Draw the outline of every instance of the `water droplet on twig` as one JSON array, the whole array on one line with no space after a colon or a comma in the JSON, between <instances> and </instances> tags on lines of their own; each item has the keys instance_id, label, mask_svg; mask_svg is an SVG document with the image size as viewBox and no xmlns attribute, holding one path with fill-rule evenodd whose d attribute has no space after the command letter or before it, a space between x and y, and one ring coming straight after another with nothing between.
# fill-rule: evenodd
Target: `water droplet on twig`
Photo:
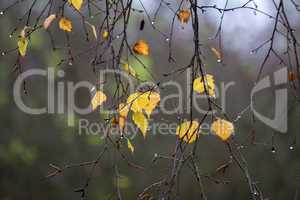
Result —
<instances>
[{"instance_id":1,"label":"water droplet on twig","mask_svg":"<svg viewBox=\"0 0 300 200\"><path fill-rule=\"evenodd\" d=\"M271 151L272 153L276 153L275 147L272 147Z\"/></svg>"}]
</instances>

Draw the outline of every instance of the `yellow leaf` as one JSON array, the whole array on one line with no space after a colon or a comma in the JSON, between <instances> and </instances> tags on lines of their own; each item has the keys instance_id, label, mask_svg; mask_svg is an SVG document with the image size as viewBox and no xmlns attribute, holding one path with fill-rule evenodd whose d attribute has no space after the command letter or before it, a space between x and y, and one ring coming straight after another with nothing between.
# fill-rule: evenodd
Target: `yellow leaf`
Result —
<instances>
[{"instance_id":1,"label":"yellow leaf","mask_svg":"<svg viewBox=\"0 0 300 200\"><path fill-rule=\"evenodd\" d=\"M56 15L54 14L52 14L48 16L43 23L43 27L44 29L48 29L52 22L56 19Z\"/></svg>"},{"instance_id":2,"label":"yellow leaf","mask_svg":"<svg viewBox=\"0 0 300 200\"><path fill-rule=\"evenodd\" d=\"M199 77L195 79L193 83L193 87L194 91L195 91L202 94L205 93L205 89L204 84L206 87L206 88L208 91L208 95L215 98L215 88L214 79L212 75L207 74L207 75L204 76L204 82L202 78L203 77ZM205 84L204 83L205 81Z\"/></svg>"},{"instance_id":3,"label":"yellow leaf","mask_svg":"<svg viewBox=\"0 0 300 200\"><path fill-rule=\"evenodd\" d=\"M137 54L141 55L145 55L145 56L149 55L149 46L146 41L142 40L140 40L136 42L133 47L133 51Z\"/></svg>"},{"instance_id":4,"label":"yellow leaf","mask_svg":"<svg viewBox=\"0 0 300 200\"><path fill-rule=\"evenodd\" d=\"M217 59L217 62L221 62L222 60L222 56L221 52L219 52L216 48L212 47L211 49L213 53Z\"/></svg>"},{"instance_id":5,"label":"yellow leaf","mask_svg":"<svg viewBox=\"0 0 300 200\"><path fill-rule=\"evenodd\" d=\"M19 38L17 43L18 47L18 48L20 55L24 57L26 54L28 43L28 39L23 35L22 34Z\"/></svg>"},{"instance_id":6,"label":"yellow leaf","mask_svg":"<svg viewBox=\"0 0 300 200\"><path fill-rule=\"evenodd\" d=\"M137 77L136 71L127 63L123 63L122 66L123 70L125 71L130 75L134 77Z\"/></svg>"},{"instance_id":7,"label":"yellow leaf","mask_svg":"<svg viewBox=\"0 0 300 200\"><path fill-rule=\"evenodd\" d=\"M156 107L160 101L160 97L159 93L152 91L149 91L145 92L137 92L130 95L127 100L128 105L132 105L130 107L133 112L140 112L145 111L148 117L149 118L151 114Z\"/></svg>"},{"instance_id":8,"label":"yellow leaf","mask_svg":"<svg viewBox=\"0 0 300 200\"><path fill-rule=\"evenodd\" d=\"M144 102L146 102L144 107L143 108L145 111L148 117L149 118L151 114L156 107L160 101L160 97L159 93L151 91L149 91L143 94Z\"/></svg>"},{"instance_id":9,"label":"yellow leaf","mask_svg":"<svg viewBox=\"0 0 300 200\"><path fill-rule=\"evenodd\" d=\"M134 151L134 147L129 139L127 139L127 146L129 150L133 153Z\"/></svg>"},{"instance_id":10,"label":"yellow leaf","mask_svg":"<svg viewBox=\"0 0 300 200\"><path fill-rule=\"evenodd\" d=\"M146 137L146 132L148 128L148 121L147 119L142 112L134 112L133 115L132 120L133 118L133 121L141 131L144 137Z\"/></svg>"},{"instance_id":11,"label":"yellow leaf","mask_svg":"<svg viewBox=\"0 0 300 200\"><path fill-rule=\"evenodd\" d=\"M139 105L138 100L141 96L141 93L139 92L138 92L131 94L127 99L127 104L130 105L130 109L134 112L142 112L142 107Z\"/></svg>"},{"instance_id":12,"label":"yellow leaf","mask_svg":"<svg viewBox=\"0 0 300 200\"><path fill-rule=\"evenodd\" d=\"M83 2L83 0L68 0L68 1L73 7L79 11L81 9Z\"/></svg>"},{"instance_id":13,"label":"yellow leaf","mask_svg":"<svg viewBox=\"0 0 300 200\"><path fill-rule=\"evenodd\" d=\"M121 133L123 133L126 123L126 118L122 116L119 116L118 123L120 130Z\"/></svg>"},{"instance_id":14,"label":"yellow leaf","mask_svg":"<svg viewBox=\"0 0 300 200\"><path fill-rule=\"evenodd\" d=\"M191 15L190 11L186 9L183 9L179 11L177 15L177 17L181 24L185 24L188 23L189 20Z\"/></svg>"},{"instance_id":15,"label":"yellow leaf","mask_svg":"<svg viewBox=\"0 0 300 200\"><path fill-rule=\"evenodd\" d=\"M212 132L222 139L224 141L226 141L234 132L234 127L232 123L226 120L222 119L218 118L220 119L218 119L212 123L211 128L211 132Z\"/></svg>"},{"instance_id":16,"label":"yellow leaf","mask_svg":"<svg viewBox=\"0 0 300 200\"><path fill-rule=\"evenodd\" d=\"M129 109L128 105L123 104L125 103L120 103L118 107L119 118L118 122L120 129L120 130L122 133L125 127L126 121L126 120L129 110Z\"/></svg>"},{"instance_id":17,"label":"yellow leaf","mask_svg":"<svg viewBox=\"0 0 300 200\"><path fill-rule=\"evenodd\" d=\"M102 34L103 39L107 40L109 36L109 32L106 30L104 30Z\"/></svg>"},{"instance_id":18,"label":"yellow leaf","mask_svg":"<svg viewBox=\"0 0 300 200\"><path fill-rule=\"evenodd\" d=\"M189 143L193 143L196 139L198 137L199 123L196 121L186 121L179 125L176 130L176 135L177 135L186 142Z\"/></svg>"},{"instance_id":19,"label":"yellow leaf","mask_svg":"<svg viewBox=\"0 0 300 200\"><path fill-rule=\"evenodd\" d=\"M107 99L106 95L101 91L97 91L93 98L92 99L91 103L92 105L92 109L94 110L99 106L103 104Z\"/></svg>"},{"instance_id":20,"label":"yellow leaf","mask_svg":"<svg viewBox=\"0 0 300 200\"><path fill-rule=\"evenodd\" d=\"M98 38L96 28L94 25L86 21L87 24L91 27L93 34L96 40Z\"/></svg>"},{"instance_id":21,"label":"yellow leaf","mask_svg":"<svg viewBox=\"0 0 300 200\"><path fill-rule=\"evenodd\" d=\"M129 106L123 103L120 103L118 107L118 111L119 115L123 117L127 117L129 110Z\"/></svg>"},{"instance_id":22,"label":"yellow leaf","mask_svg":"<svg viewBox=\"0 0 300 200\"><path fill-rule=\"evenodd\" d=\"M61 29L67 32L71 32L72 30L72 23L69 19L65 18L63 18L59 21L59 25L60 29Z\"/></svg>"}]
</instances>

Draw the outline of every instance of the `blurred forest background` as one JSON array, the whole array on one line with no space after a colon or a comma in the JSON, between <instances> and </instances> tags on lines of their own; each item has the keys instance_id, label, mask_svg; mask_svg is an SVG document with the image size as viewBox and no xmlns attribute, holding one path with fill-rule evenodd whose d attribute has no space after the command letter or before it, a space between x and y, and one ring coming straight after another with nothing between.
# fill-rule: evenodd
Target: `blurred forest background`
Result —
<instances>
[{"instance_id":1,"label":"blurred forest background","mask_svg":"<svg viewBox=\"0 0 300 200\"><path fill-rule=\"evenodd\" d=\"M95 159L103 146L103 141L99 135L79 134L78 126L67 127L67 114L28 115L19 110L13 99L13 85L17 74L11 72L16 58L15 52L0 57L0 200L33 199L80 199L80 195L73 190L83 185L91 167L72 168L51 179L44 178L54 169L48 167L50 163L61 166ZM218 40L209 40L216 32L221 14L214 10L208 10L200 14L200 38L205 45L202 52L206 59L206 70L215 76L216 83L235 81L226 99L226 111L233 118L250 103L250 95L258 70L268 48L263 48L255 54L250 52L270 37L274 21L250 10L239 10L225 13L222 32L222 40L224 59L222 64L217 62L210 49L218 45ZM258 121L253 128L250 112L245 113L235 126L236 130L235 138L246 147L241 149L247 160L250 172L263 192L266 199L300 199L300 195L297 196L300 184L300 151L298 139L299 130L300 108L291 94L289 99L288 132L284 134L275 131ZM132 161L146 168L143 172L129 167L119 157L115 150L111 149L104 156L97 168L88 189L88 199L116 199L116 183L118 183L124 199L134 199L148 186L167 174L171 163L163 158L152 164L154 154L165 155L173 154L176 135L151 134L151 129L145 140L140 133L134 138L135 152L124 151ZM50 67L64 70L67 75L63 78L57 78L57 81L71 81L76 82L84 80L94 83L96 79L90 64L91 55L87 54L76 59L72 66L65 64L56 66L67 52L62 48L65 44L65 35L54 26L54 36L59 50L52 51L49 38L45 30L39 30L32 35L27 57L22 60L24 71L34 68L46 69ZM128 40L132 43L140 38L147 39L151 48L151 56L142 59L157 78L163 78L163 74L174 70L174 66L168 62L168 43L150 24L147 20L143 31L139 30L140 21L147 18L143 13L133 13L129 26ZM225 184L219 183L204 178L204 188L209 199L249 199L248 187L241 172L236 165L231 165L221 178L229 182ZM229 156L226 147L219 139L213 136L200 136L198 152L201 174L212 174L219 165L228 162ZM0 52L16 48L18 32L11 39L9 35L18 23L18 19L30 5L30 1L25 1L0 16ZM193 51L191 26L190 22L182 28L181 24L176 20L173 41L174 55L180 67L187 63ZM34 77L27 81L27 95L22 95L26 103L37 107L47 105L47 81L41 77ZM183 199L199 199L199 189L191 172L186 167L182 172L181 189ZM71 34L71 46L78 52L88 48L94 41L86 42L80 23L75 23L78 18L70 9L67 13L74 23L74 30ZM274 104L274 88L266 90L258 96L258 110L267 115L272 117ZM171 12L164 8L159 14L155 24L164 32L169 32ZM292 4L287 3L288 15L300 39L300 14ZM76 102L81 106L86 106L90 101L89 91L81 89L76 93ZM274 15L276 11L271 1L257 0L258 8ZM76 115L76 122L81 118L104 124L104 117L95 112L84 116ZM271 58L263 73L267 75L282 67L276 58ZM177 115L164 115L159 112L153 116L153 121L177 122ZM151 17L159 1L143 1ZM277 36L275 42L278 52L283 53L285 49L285 40ZM204 0L199 3L224 7L225 0ZM146 79L150 75L137 63L134 68ZM173 78L185 87L186 75L180 74ZM11 0L0 0L0 11L11 4ZM46 1L39 0L39 5L32 11L36 16ZM251 132L254 128L257 144L250 144ZM228 7L239 5L247 1L231 0ZM172 89L161 89L162 96L172 92ZM98 17L87 20L93 24L97 24ZM115 175L115 166L117 162L119 177ZM136 9L141 9L141 5L134 1ZM112 92L111 88L104 88L107 94Z\"/></svg>"}]
</instances>

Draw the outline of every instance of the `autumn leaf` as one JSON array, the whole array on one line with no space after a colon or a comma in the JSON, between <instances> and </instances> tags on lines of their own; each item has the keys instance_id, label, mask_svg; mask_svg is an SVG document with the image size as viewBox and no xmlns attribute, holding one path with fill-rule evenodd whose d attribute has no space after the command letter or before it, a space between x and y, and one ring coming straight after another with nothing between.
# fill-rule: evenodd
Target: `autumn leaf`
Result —
<instances>
[{"instance_id":1,"label":"autumn leaf","mask_svg":"<svg viewBox=\"0 0 300 200\"><path fill-rule=\"evenodd\" d=\"M126 124L126 120L129 110L129 109L128 105L123 104L125 103L120 103L118 107L119 118L118 122L119 126L121 132L123 132L124 129Z\"/></svg>"},{"instance_id":2,"label":"autumn leaf","mask_svg":"<svg viewBox=\"0 0 300 200\"><path fill-rule=\"evenodd\" d=\"M60 22L59 20L59 25L60 29L65 31L67 32L71 32L72 30L72 23L69 19L65 18L61 18Z\"/></svg>"},{"instance_id":3,"label":"autumn leaf","mask_svg":"<svg viewBox=\"0 0 300 200\"><path fill-rule=\"evenodd\" d=\"M45 30L49 28L52 23L56 18L56 15L54 14L52 14L48 16L43 23L43 27Z\"/></svg>"},{"instance_id":4,"label":"autumn leaf","mask_svg":"<svg viewBox=\"0 0 300 200\"><path fill-rule=\"evenodd\" d=\"M106 95L101 91L97 91L93 98L92 99L91 103L92 105L92 110L95 110L97 107L102 105L107 99Z\"/></svg>"},{"instance_id":5,"label":"autumn leaf","mask_svg":"<svg viewBox=\"0 0 300 200\"><path fill-rule=\"evenodd\" d=\"M140 104L139 106L140 102L139 104L138 99L140 98L141 94L140 92L138 92L131 94L127 99L127 104L130 105L130 109L134 112L142 112L142 108Z\"/></svg>"},{"instance_id":6,"label":"autumn leaf","mask_svg":"<svg viewBox=\"0 0 300 200\"><path fill-rule=\"evenodd\" d=\"M107 40L109 36L109 32L106 30L104 30L102 34L102 38L105 40Z\"/></svg>"},{"instance_id":7,"label":"autumn leaf","mask_svg":"<svg viewBox=\"0 0 300 200\"><path fill-rule=\"evenodd\" d=\"M127 141L127 146L128 148L131 152L132 154L134 151L134 147L130 140L128 138Z\"/></svg>"},{"instance_id":8,"label":"autumn leaf","mask_svg":"<svg viewBox=\"0 0 300 200\"><path fill-rule=\"evenodd\" d=\"M117 121L121 135L122 135L122 134L124 131L126 124L126 118L125 118L121 116L119 116L118 121Z\"/></svg>"},{"instance_id":9,"label":"autumn leaf","mask_svg":"<svg viewBox=\"0 0 300 200\"><path fill-rule=\"evenodd\" d=\"M123 70L129 74L130 75L134 77L137 77L137 74L135 70L127 63L123 63L122 66Z\"/></svg>"},{"instance_id":10,"label":"autumn leaf","mask_svg":"<svg viewBox=\"0 0 300 200\"><path fill-rule=\"evenodd\" d=\"M118 125L118 119L116 117L112 117L111 121L111 125L114 127Z\"/></svg>"},{"instance_id":11,"label":"autumn leaf","mask_svg":"<svg viewBox=\"0 0 300 200\"><path fill-rule=\"evenodd\" d=\"M181 24L187 24L190 18L191 14L191 13L190 11L186 9L183 9L179 11L177 15L177 17Z\"/></svg>"},{"instance_id":12,"label":"autumn leaf","mask_svg":"<svg viewBox=\"0 0 300 200\"><path fill-rule=\"evenodd\" d=\"M120 103L118 107L118 111L119 115L123 117L127 117L129 110L129 106L124 103Z\"/></svg>"},{"instance_id":13,"label":"autumn leaf","mask_svg":"<svg viewBox=\"0 0 300 200\"><path fill-rule=\"evenodd\" d=\"M20 33L17 43L19 53L23 58L26 54L27 48L29 41L29 40L26 33L29 28L30 30L30 27L26 26L25 26Z\"/></svg>"},{"instance_id":14,"label":"autumn leaf","mask_svg":"<svg viewBox=\"0 0 300 200\"><path fill-rule=\"evenodd\" d=\"M226 120L218 118L217 120L212 123L211 128L211 132L212 132L222 139L224 141L226 141L234 132L234 127L232 123Z\"/></svg>"},{"instance_id":15,"label":"autumn leaf","mask_svg":"<svg viewBox=\"0 0 300 200\"><path fill-rule=\"evenodd\" d=\"M187 121L182 123L177 127L176 131L176 135L180 137L179 138L184 140L185 142L189 143L193 143L196 139L198 136L199 124L198 122L193 120L194 121Z\"/></svg>"},{"instance_id":16,"label":"autumn leaf","mask_svg":"<svg viewBox=\"0 0 300 200\"><path fill-rule=\"evenodd\" d=\"M26 54L28 43L28 39L24 36L20 36L17 43L19 52L22 57L24 57Z\"/></svg>"},{"instance_id":17,"label":"autumn leaf","mask_svg":"<svg viewBox=\"0 0 300 200\"><path fill-rule=\"evenodd\" d=\"M83 2L83 0L68 0L69 4L70 4L76 9L79 11L81 9Z\"/></svg>"},{"instance_id":18,"label":"autumn leaf","mask_svg":"<svg viewBox=\"0 0 300 200\"><path fill-rule=\"evenodd\" d=\"M160 101L160 97L159 93L151 91L149 91L145 93L142 96L142 97L146 103L146 104L143 109L144 109L148 117L149 118L154 109L155 109Z\"/></svg>"},{"instance_id":19,"label":"autumn leaf","mask_svg":"<svg viewBox=\"0 0 300 200\"><path fill-rule=\"evenodd\" d=\"M154 109L155 109L160 101L160 97L159 93L152 91L149 91L145 92L137 92L132 94L128 97L127 102L130 106L130 109L134 112L141 112L145 111L148 117L149 118Z\"/></svg>"},{"instance_id":20,"label":"autumn leaf","mask_svg":"<svg viewBox=\"0 0 300 200\"><path fill-rule=\"evenodd\" d=\"M204 85L206 86L207 92L208 90L208 95L215 98L215 88L214 79L212 75L207 74L207 75L204 76L204 82L202 78L203 77L199 77L195 79L193 83L193 87L194 91L199 92L197 93L203 94L205 93L205 89ZM204 83L205 81L205 84Z\"/></svg>"},{"instance_id":21,"label":"autumn leaf","mask_svg":"<svg viewBox=\"0 0 300 200\"><path fill-rule=\"evenodd\" d=\"M289 71L288 74L288 80L291 81L295 81L297 78L297 74L291 71Z\"/></svg>"},{"instance_id":22,"label":"autumn leaf","mask_svg":"<svg viewBox=\"0 0 300 200\"><path fill-rule=\"evenodd\" d=\"M135 123L142 133L145 138L146 136L146 132L148 128L148 121L147 119L142 112L134 112L132 118L134 123Z\"/></svg>"},{"instance_id":23,"label":"autumn leaf","mask_svg":"<svg viewBox=\"0 0 300 200\"><path fill-rule=\"evenodd\" d=\"M21 36L18 41L18 47L20 55L24 57L26 54L26 52L28 44L28 39L25 37L23 37Z\"/></svg>"},{"instance_id":24,"label":"autumn leaf","mask_svg":"<svg viewBox=\"0 0 300 200\"><path fill-rule=\"evenodd\" d=\"M145 55L145 56L149 55L149 46L147 42L143 40L140 40L136 42L133 47L133 51L137 54L141 55Z\"/></svg>"},{"instance_id":25,"label":"autumn leaf","mask_svg":"<svg viewBox=\"0 0 300 200\"><path fill-rule=\"evenodd\" d=\"M217 62L221 62L222 60L222 56L221 52L216 49L217 48L212 47L211 50L217 59Z\"/></svg>"}]
</instances>

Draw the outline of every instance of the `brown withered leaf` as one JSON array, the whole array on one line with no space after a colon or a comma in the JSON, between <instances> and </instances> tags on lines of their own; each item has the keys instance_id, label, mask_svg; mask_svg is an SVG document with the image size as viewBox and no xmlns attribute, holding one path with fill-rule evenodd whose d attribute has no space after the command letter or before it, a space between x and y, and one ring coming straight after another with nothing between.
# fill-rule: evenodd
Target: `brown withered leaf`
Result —
<instances>
[{"instance_id":1,"label":"brown withered leaf","mask_svg":"<svg viewBox=\"0 0 300 200\"><path fill-rule=\"evenodd\" d=\"M187 9L183 9L179 11L177 15L177 17L181 24L187 24L190 18L191 14L191 12Z\"/></svg>"},{"instance_id":2,"label":"brown withered leaf","mask_svg":"<svg viewBox=\"0 0 300 200\"><path fill-rule=\"evenodd\" d=\"M138 40L134 45L133 47L133 51L137 54L141 55L145 55L145 56L149 55L150 48L149 47L148 43L146 41L142 40Z\"/></svg>"}]
</instances>

